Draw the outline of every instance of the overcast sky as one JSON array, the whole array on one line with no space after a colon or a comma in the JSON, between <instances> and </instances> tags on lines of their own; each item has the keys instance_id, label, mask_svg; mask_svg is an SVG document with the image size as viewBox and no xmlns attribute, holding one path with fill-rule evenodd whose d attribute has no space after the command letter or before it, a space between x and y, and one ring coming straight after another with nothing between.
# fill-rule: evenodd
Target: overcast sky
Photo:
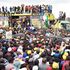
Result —
<instances>
[{"instance_id":1,"label":"overcast sky","mask_svg":"<svg viewBox=\"0 0 70 70\"><path fill-rule=\"evenodd\" d=\"M3 6L9 6L7 7L11 6L15 6L23 4L27 5L28 3L28 5L41 4L51 4L53 7L53 13L55 13L55 16L58 17L58 15L59 11L63 11L67 13L67 16L70 16L70 8L69 10L70 4L70 0L0 0L0 7Z\"/></svg>"},{"instance_id":2,"label":"overcast sky","mask_svg":"<svg viewBox=\"0 0 70 70\"><path fill-rule=\"evenodd\" d=\"M58 4L62 3L60 4L66 3L70 3L70 0L0 0L0 6L4 5L5 6L17 5L24 4L22 3L27 4L31 4L29 5L36 4Z\"/></svg>"}]
</instances>

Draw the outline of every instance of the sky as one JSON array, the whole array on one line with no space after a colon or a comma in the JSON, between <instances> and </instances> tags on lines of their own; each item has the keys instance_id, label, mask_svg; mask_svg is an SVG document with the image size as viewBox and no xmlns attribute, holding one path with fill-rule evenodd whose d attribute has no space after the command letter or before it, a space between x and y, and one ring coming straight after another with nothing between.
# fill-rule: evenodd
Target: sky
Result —
<instances>
[{"instance_id":1,"label":"sky","mask_svg":"<svg viewBox=\"0 0 70 70\"><path fill-rule=\"evenodd\" d=\"M14 5L19 5L24 3L25 4L31 4L29 5L34 4L61 4L59 3L63 4L66 3L70 3L70 0L0 0L0 5L2 6L3 5L7 6L11 5L9 6Z\"/></svg>"},{"instance_id":2,"label":"sky","mask_svg":"<svg viewBox=\"0 0 70 70\"><path fill-rule=\"evenodd\" d=\"M55 17L58 17L59 13L59 11L63 11L66 12L68 18L70 15L70 9L69 11L70 4L70 0L0 0L0 7L3 6L8 6L6 7L13 6L18 6L19 5L20 7L21 4L30 5L43 4L48 4L49 6L49 4L53 6L53 14L55 14Z\"/></svg>"}]
</instances>

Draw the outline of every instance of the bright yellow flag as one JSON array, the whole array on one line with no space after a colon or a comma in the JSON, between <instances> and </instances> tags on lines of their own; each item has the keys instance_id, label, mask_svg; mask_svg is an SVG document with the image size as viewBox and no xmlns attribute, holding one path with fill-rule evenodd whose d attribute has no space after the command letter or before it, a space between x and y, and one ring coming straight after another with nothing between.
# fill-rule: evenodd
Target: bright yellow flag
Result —
<instances>
[{"instance_id":1,"label":"bright yellow flag","mask_svg":"<svg viewBox=\"0 0 70 70\"><path fill-rule=\"evenodd\" d=\"M62 27L61 23L58 21L54 26L54 28L59 29L63 28Z\"/></svg>"},{"instance_id":2,"label":"bright yellow flag","mask_svg":"<svg viewBox=\"0 0 70 70\"><path fill-rule=\"evenodd\" d=\"M55 18L53 14L49 14L51 15L48 15L48 20L54 20Z\"/></svg>"}]
</instances>

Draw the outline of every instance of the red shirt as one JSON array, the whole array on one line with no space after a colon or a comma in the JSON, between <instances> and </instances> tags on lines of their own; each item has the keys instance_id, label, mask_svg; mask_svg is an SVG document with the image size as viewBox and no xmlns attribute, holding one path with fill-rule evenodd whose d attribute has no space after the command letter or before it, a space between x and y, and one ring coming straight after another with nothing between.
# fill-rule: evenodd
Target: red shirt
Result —
<instances>
[{"instance_id":1,"label":"red shirt","mask_svg":"<svg viewBox=\"0 0 70 70\"><path fill-rule=\"evenodd\" d=\"M45 70L52 70L52 67L50 66Z\"/></svg>"},{"instance_id":2,"label":"red shirt","mask_svg":"<svg viewBox=\"0 0 70 70\"><path fill-rule=\"evenodd\" d=\"M68 65L69 61L65 61L62 67L62 70L65 70L65 66Z\"/></svg>"}]
</instances>

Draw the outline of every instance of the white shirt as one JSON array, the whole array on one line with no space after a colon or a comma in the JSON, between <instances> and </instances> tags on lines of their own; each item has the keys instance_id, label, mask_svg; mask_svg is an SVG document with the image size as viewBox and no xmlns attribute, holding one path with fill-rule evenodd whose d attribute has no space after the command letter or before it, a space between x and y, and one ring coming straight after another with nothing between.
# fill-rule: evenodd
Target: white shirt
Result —
<instances>
[{"instance_id":1,"label":"white shirt","mask_svg":"<svg viewBox=\"0 0 70 70\"><path fill-rule=\"evenodd\" d=\"M38 66L33 66L32 70L38 70Z\"/></svg>"},{"instance_id":2,"label":"white shirt","mask_svg":"<svg viewBox=\"0 0 70 70\"><path fill-rule=\"evenodd\" d=\"M20 45L17 50L19 52L23 54L23 47Z\"/></svg>"},{"instance_id":3,"label":"white shirt","mask_svg":"<svg viewBox=\"0 0 70 70\"><path fill-rule=\"evenodd\" d=\"M37 54L33 56L33 59L34 61L39 58L39 54Z\"/></svg>"},{"instance_id":4,"label":"white shirt","mask_svg":"<svg viewBox=\"0 0 70 70\"><path fill-rule=\"evenodd\" d=\"M39 63L39 67L42 63L42 59L44 58L40 58L38 59Z\"/></svg>"}]
</instances>

